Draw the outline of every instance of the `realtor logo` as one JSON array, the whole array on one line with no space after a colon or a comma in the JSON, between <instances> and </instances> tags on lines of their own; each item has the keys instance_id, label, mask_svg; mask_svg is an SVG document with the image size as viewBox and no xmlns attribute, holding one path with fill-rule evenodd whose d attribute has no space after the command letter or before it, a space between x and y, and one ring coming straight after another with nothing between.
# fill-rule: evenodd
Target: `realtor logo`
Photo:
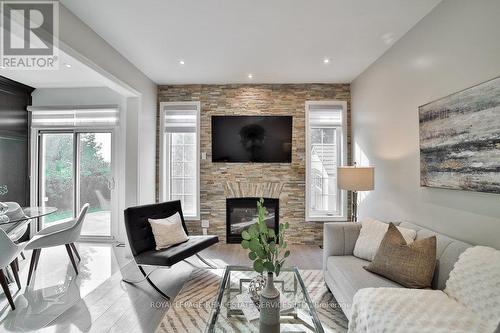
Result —
<instances>
[{"instance_id":1,"label":"realtor logo","mask_svg":"<svg viewBox=\"0 0 500 333\"><path fill-rule=\"evenodd\" d=\"M0 68L5 69L30 70L57 70L59 66L58 57L59 2L55 1L0 1L1 7L1 49Z\"/></svg>"}]
</instances>

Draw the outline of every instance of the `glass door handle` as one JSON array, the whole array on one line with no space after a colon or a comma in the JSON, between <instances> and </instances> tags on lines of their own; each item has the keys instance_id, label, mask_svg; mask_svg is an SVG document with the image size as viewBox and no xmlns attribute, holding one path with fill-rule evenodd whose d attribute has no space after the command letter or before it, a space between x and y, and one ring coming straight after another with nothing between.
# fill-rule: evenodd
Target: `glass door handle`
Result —
<instances>
[{"instance_id":1,"label":"glass door handle","mask_svg":"<svg viewBox=\"0 0 500 333\"><path fill-rule=\"evenodd\" d=\"M110 190L114 190L115 188L115 181L114 177L110 177L112 178L108 179L108 189Z\"/></svg>"}]
</instances>

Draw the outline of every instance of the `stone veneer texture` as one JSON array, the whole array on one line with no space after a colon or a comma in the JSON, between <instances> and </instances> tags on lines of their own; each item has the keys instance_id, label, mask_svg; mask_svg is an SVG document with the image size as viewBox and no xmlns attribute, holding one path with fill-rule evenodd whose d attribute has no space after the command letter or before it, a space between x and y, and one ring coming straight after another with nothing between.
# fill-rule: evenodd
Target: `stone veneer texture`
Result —
<instances>
[{"instance_id":1,"label":"stone veneer texture","mask_svg":"<svg viewBox=\"0 0 500 333\"><path fill-rule=\"evenodd\" d=\"M201 178L201 217L210 221L208 233L218 235L221 242L225 243L226 233L226 202L225 185L227 181L249 183L284 183L280 198L280 222L290 222L290 228L287 232L286 241L292 244L312 244L321 245L323 223L305 222L305 101L337 100L347 101L348 109L347 118L348 124L348 163L351 163L350 84L260 84L250 85L230 84L228 85L161 85L158 89L158 102L201 101L201 152L207 152L207 160L201 160L200 170ZM293 115L292 164L244 163L211 163L211 118L214 115ZM188 229L195 234L201 233L201 221L187 221ZM158 141L159 136L157 127L157 199L158 197L158 170L159 166ZM156 122L159 124L159 113Z\"/></svg>"}]
</instances>

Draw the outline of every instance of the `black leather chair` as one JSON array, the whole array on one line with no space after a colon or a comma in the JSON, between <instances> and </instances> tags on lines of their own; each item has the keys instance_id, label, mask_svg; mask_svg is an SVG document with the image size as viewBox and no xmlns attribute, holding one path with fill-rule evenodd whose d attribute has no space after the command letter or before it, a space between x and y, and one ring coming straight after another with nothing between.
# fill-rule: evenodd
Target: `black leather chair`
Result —
<instances>
[{"instance_id":1,"label":"black leather chair","mask_svg":"<svg viewBox=\"0 0 500 333\"><path fill-rule=\"evenodd\" d=\"M181 201L173 201L127 208L124 212L126 230L131 250L139 269L144 276L143 280L134 282L124 279L125 282L131 283L135 283L147 280L150 285L163 296L168 299L170 298L165 294L150 280L149 275L152 271L147 274L142 266L162 266L169 267L191 256L196 255L205 264L213 268L215 268L197 253L218 242L218 236L189 236L182 212ZM180 214L184 230L189 237L189 241L161 250L156 250L156 245L150 224L148 218L157 219L166 218L178 212Z\"/></svg>"}]
</instances>

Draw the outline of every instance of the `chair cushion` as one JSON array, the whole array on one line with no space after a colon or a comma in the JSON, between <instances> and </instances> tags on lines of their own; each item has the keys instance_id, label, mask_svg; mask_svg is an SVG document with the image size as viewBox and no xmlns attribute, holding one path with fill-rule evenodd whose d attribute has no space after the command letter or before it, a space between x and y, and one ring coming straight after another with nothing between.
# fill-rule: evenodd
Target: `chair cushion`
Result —
<instances>
[{"instance_id":1,"label":"chair cushion","mask_svg":"<svg viewBox=\"0 0 500 333\"><path fill-rule=\"evenodd\" d=\"M144 265L171 266L180 261L189 257L214 244L218 243L218 236L189 236L189 239L185 242L159 251L153 250L143 252L134 257L138 265Z\"/></svg>"},{"instance_id":2,"label":"chair cushion","mask_svg":"<svg viewBox=\"0 0 500 333\"><path fill-rule=\"evenodd\" d=\"M363 267L370 263L368 261L352 256L332 256L327 259L327 269L328 273L349 300L352 300L356 292L361 289L371 287L387 287L402 288L402 286L397 283L376 274L366 271Z\"/></svg>"},{"instance_id":3,"label":"chair cushion","mask_svg":"<svg viewBox=\"0 0 500 333\"><path fill-rule=\"evenodd\" d=\"M124 212L124 220L130 247L133 255L136 256L143 252L154 250L156 245L150 224L149 224L148 219L161 219L171 216L177 212L180 214L184 229L187 235L189 234L185 224L182 212L181 203L179 200L172 201L126 208Z\"/></svg>"},{"instance_id":4,"label":"chair cushion","mask_svg":"<svg viewBox=\"0 0 500 333\"><path fill-rule=\"evenodd\" d=\"M164 249L174 245L179 244L188 240L188 237L186 233L183 228L181 218L178 212L170 216L163 219L148 219L151 226L155 241L156 245L156 250Z\"/></svg>"}]
</instances>

